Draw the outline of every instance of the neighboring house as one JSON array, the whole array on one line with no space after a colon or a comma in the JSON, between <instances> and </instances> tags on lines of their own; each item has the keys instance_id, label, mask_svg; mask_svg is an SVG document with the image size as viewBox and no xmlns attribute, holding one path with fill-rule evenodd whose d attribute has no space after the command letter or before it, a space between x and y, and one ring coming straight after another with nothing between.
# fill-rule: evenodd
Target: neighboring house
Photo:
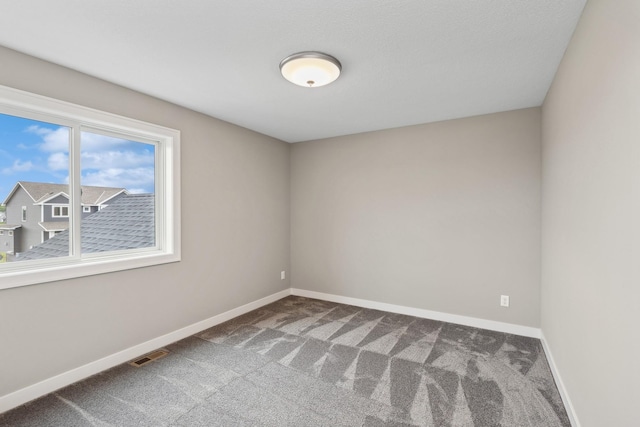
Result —
<instances>
[{"instance_id":1,"label":"neighboring house","mask_svg":"<svg viewBox=\"0 0 640 427\"><path fill-rule=\"evenodd\" d=\"M6 260L6 252L13 251L14 228L10 227L6 227L5 220L6 222L6 215L3 210L0 214L0 263L5 262Z\"/></svg>"},{"instance_id":2,"label":"neighboring house","mask_svg":"<svg viewBox=\"0 0 640 427\"><path fill-rule=\"evenodd\" d=\"M2 258L0 262L5 262L7 259L7 254L11 255L15 253L14 248L15 250L14 243L16 239L20 239L21 227L20 225L14 225L0 224L0 254Z\"/></svg>"},{"instance_id":3,"label":"neighboring house","mask_svg":"<svg viewBox=\"0 0 640 427\"><path fill-rule=\"evenodd\" d=\"M5 231L0 238L0 252L15 254L22 252L45 241L68 228L69 222L69 198L67 185L18 181L3 203L6 205L6 224L0 226L0 231ZM121 196L129 193L123 188L81 186L82 219L87 216L104 208Z\"/></svg>"},{"instance_id":4,"label":"neighboring house","mask_svg":"<svg viewBox=\"0 0 640 427\"><path fill-rule=\"evenodd\" d=\"M81 224L81 243L82 253L91 253L151 247L155 246L155 206L153 194L134 194L120 196L106 208L86 218ZM16 257L15 261L41 259L65 256L69 255L69 231L66 230Z\"/></svg>"}]
</instances>

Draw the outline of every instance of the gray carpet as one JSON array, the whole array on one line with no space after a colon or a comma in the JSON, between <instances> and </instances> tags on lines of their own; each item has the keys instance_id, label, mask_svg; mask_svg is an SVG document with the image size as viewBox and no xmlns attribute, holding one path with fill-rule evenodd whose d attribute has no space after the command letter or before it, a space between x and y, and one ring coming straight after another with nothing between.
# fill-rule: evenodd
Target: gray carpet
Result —
<instances>
[{"instance_id":1,"label":"gray carpet","mask_svg":"<svg viewBox=\"0 0 640 427\"><path fill-rule=\"evenodd\" d=\"M436 321L299 297L288 297L169 346L170 355L139 368L122 365L51 394L0 416L0 426L362 426L439 426L535 427L570 426L539 340Z\"/></svg>"}]
</instances>

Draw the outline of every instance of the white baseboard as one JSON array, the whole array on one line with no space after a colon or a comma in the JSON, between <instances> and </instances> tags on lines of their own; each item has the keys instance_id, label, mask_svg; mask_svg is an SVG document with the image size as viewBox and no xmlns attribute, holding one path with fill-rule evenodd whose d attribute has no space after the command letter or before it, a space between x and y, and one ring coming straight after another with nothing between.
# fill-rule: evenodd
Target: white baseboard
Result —
<instances>
[{"instance_id":1,"label":"white baseboard","mask_svg":"<svg viewBox=\"0 0 640 427\"><path fill-rule=\"evenodd\" d=\"M540 339L552 373L566 410L571 423L572 427L581 427L581 425L563 382L561 376L555 363L551 350L545 338L544 333L541 332L541 337Z\"/></svg>"},{"instance_id":2,"label":"white baseboard","mask_svg":"<svg viewBox=\"0 0 640 427\"><path fill-rule=\"evenodd\" d=\"M285 297L291 294L290 289L286 289L260 299L164 335L134 346L90 363L55 376L11 393L0 397L0 413L4 412L64 387L118 365L129 361L149 352L170 344L258 308Z\"/></svg>"},{"instance_id":3,"label":"white baseboard","mask_svg":"<svg viewBox=\"0 0 640 427\"><path fill-rule=\"evenodd\" d=\"M294 288L291 288L291 294L299 296L318 299L357 306L367 308L376 309L401 314L436 320L490 330L535 338L540 338L541 332L539 328L530 327L502 322L452 314L380 302L312 291Z\"/></svg>"}]
</instances>

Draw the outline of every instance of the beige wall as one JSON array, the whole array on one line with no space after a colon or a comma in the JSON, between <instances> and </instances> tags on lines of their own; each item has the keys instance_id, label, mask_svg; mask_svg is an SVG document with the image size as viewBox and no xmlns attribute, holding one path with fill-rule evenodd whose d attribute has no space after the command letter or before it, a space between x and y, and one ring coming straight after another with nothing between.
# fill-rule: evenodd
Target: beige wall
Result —
<instances>
[{"instance_id":1,"label":"beige wall","mask_svg":"<svg viewBox=\"0 0 640 427\"><path fill-rule=\"evenodd\" d=\"M540 109L530 109L295 144L292 148L291 196L292 200L292 287L535 327L539 326L540 213ZM501 294L511 295L511 309L500 308L498 299Z\"/></svg>"},{"instance_id":2,"label":"beige wall","mask_svg":"<svg viewBox=\"0 0 640 427\"><path fill-rule=\"evenodd\" d=\"M531 326L541 326L583 426L635 426L640 377L636 368L640 345L636 332L640 319L640 224L640 3L635 0L589 1L542 109L530 109L290 145L67 69L0 48L0 84L171 127L182 130L183 259L180 263L0 291L0 396L289 287L289 281L279 281L279 271L292 265L292 287ZM513 306L506 310L497 306L499 294L510 294ZM542 193L540 143L542 138Z\"/></svg>"},{"instance_id":3,"label":"beige wall","mask_svg":"<svg viewBox=\"0 0 640 427\"><path fill-rule=\"evenodd\" d=\"M638 361L640 352L640 190L640 4L637 0L590 1L587 5L543 106L543 161L542 328L583 427L619 426L628 427L639 425L637 405L640 400Z\"/></svg>"},{"instance_id":4,"label":"beige wall","mask_svg":"<svg viewBox=\"0 0 640 427\"><path fill-rule=\"evenodd\" d=\"M289 145L253 132L4 48L0 48L0 84L182 130L182 262L173 264L0 291L0 396L138 344L287 288L290 283L280 280L280 271L289 267Z\"/></svg>"}]
</instances>

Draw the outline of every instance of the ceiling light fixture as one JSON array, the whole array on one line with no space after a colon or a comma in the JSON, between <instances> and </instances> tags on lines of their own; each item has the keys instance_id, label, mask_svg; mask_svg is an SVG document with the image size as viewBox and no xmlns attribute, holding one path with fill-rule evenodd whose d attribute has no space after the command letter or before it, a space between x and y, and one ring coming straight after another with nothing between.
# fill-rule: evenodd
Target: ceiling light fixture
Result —
<instances>
[{"instance_id":1,"label":"ceiling light fixture","mask_svg":"<svg viewBox=\"0 0 640 427\"><path fill-rule=\"evenodd\" d=\"M334 57L323 53L307 51L294 54L287 57L280 62L280 69L283 77L294 84L305 87L318 87L326 85L334 81L339 77L341 70L341 63Z\"/></svg>"}]
</instances>

